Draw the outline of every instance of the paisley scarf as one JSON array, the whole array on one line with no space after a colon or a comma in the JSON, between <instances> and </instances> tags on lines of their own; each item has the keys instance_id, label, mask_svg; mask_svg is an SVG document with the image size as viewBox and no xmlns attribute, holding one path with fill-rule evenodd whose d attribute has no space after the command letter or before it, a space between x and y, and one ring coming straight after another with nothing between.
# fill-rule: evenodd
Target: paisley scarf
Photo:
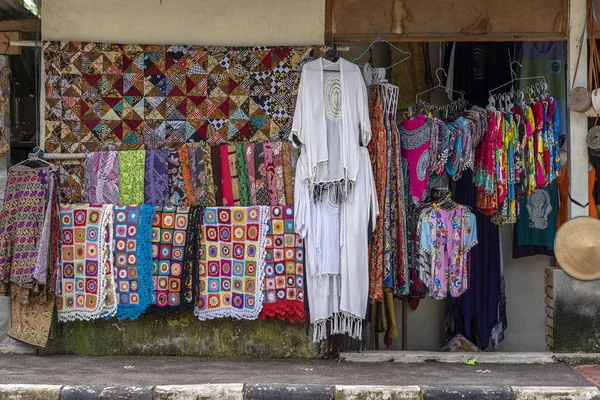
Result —
<instances>
[{"instance_id":1,"label":"paisley scarf","mask_svg":"<svg viewBox=\"0 0 600 400\"><path fill-rule=\"evenodd\" d=\"M283 141L277 141L272 143L273 160L274 170L275 183L276 195L276 205L282 206L286 206L285 180L284 175L283 152Z\"/></svg>"},{"instance_id":2,"label":"paisley scarf","mask_svg":"<svg viewBox=\"0 0 600 400\"><path fill-rule=\"evenodd\" d=\"M271 201L267 179L268 174L266 161L265 160L265 152L263 143L256 143L254 146L254 176L256 191L256 205L271 205Z\"/></svg>"},{"instance_id":3,"label":"paisley scarf","mask_svg":"<svg viewBox=\"0 0 600 400\"><path fill-rule=\"evenodd\" d=\"M250 144L245 144L245 148L246 162L249 180L250 189L251 205L257 205L256 187L255 170L255 155L254 157L255 144L249 143Z\"/></svg>"},{"instance_id":4,"label":"paisley scarf","mask_svg":"<svg viewBox=\"0 0 600 400\"><path fill-rule=\"evenodd\" d=\"M229 159L228 146L226 145L219 146L220 156L221 178L223 201L223 206L233 206L234 202L231 176L230 172Z\"/></svg>"},{"instance_id":5,"label":"paisley scarf","mask_svg":"<svg viewBox=\"0 0 600 400\"><path fill-rule=\"evenodd\" d=\"M295 173L292 170L292 164L290 148L290 144L287 140L282 143L282 153L283 171L285 194L285 203L288 205L294 205L294 200L293 196L294 190L293 181Z\"/></svg>"},{"instance_id":6,"label":"paisley scarf","mask_svg":"<svg viewBox=\"0 0 600 400\"><path fill-rule=\"evenodd\" d=\"M191 167L189 155L188 147L184 146L178 149L179 161L180 159L181 172L183 180L184 188L187 200L187 204L191 206L196 205L195 192L195 180L192 179Z\"/></svg>"},{"instance_id":7,"label":"paisley scarf","mask_svg":"<svg viewBox=\"0 0 600 400\"><path fill-rule=\"evenodd\" d=\"M167 163L168 167L169 189L169 205L185 207L188 205L188 200L183 179L183 175L181 163L179 156L179 149L168 149L168 159Z\"/></svg>"},{"instance_id":8,"label":"paisley scarf","mask_svg":"<svg viewBox=\"0 0 600 400\"><path fill-rule=\"evenodd\" d=\"M120 199L119 186L119 154L115 151L103 152L90 153L84 161L85 184L84 188L87 203L100 204L119 204Z\"/></svg>"},{"instance_id":9,"label":"paisley scarf","mask_svg":"<svg viewBox=\"0 0 600 400\"><path fill-rule=\"evenodd\" d=\"M168 154L168 149L160 149L156 150L146 150L145 169L145 181L144 196L146 204L157 205L164 205L167 201L169 196L168 177L168 168L167 164Z\"/></svg>"},{"instance_id":10,"label":"paisley scarf","mask_svg":"<svg viewBox=\"0 0 600 400\"><path fill-rule=\"evenodd\" d=\"M146 150L134 150L132 151L119 151L120 181L120 204L128 205L131 204L144 204L145 160Z\"/></svg>"},{"instance_id":11,"label":"paisley scarf","mask_svg":"<svg viewBox=\"0 0 600 400\"><path fill-rule=\"evenodd\" d=\"M270 201L269 205L276 206L277 204L277 192L275 174L273 155L273 142L264 142L263 145L264 157L264 161L266 169L266 178Z\"/></svg>"},{"instance_id":12,"label":"paisley scarf","mask_svg":"<svg viewBox=\"0 0 600 400\"><path fill-rule=\"evenodd\" d=\"M236 145L228 145L228 161L230 173L232 193L233 199L233 205L240 206L240 194L239 179L238 170L236 149Z\"/></svg>"}]
</instances>

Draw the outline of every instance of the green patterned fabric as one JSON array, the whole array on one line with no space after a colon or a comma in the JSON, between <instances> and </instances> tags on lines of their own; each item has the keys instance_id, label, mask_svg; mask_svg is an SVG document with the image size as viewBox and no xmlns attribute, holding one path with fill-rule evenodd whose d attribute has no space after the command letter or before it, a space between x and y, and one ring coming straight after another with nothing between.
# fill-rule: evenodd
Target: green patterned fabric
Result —
<instances>
[{"instance_id":1,"label":"green patterned fabric","mask_svg":"<svg viewBox=\"0 0 600 400\"><path fill-rule=\"evenodd\" d=\"M119 152L120 173L120 205L144 204L144 187L145 165L145 150L136 150L134 151L123 151Z\"/></svg>"},{"instance_id":2,"label":"green patterned fabric","mask_svg":"<svg viewBox=\"0 0 600 400\"><path fill-rule=\"evenodd\" d=\"M242 206L249 206L253 205L250 190L250 184L248 174L248 168L246 163L245 148L244 144L236 144L236 153L238 168L239 189L240 193L240 202Z\"/></svg>"}]
</instances>

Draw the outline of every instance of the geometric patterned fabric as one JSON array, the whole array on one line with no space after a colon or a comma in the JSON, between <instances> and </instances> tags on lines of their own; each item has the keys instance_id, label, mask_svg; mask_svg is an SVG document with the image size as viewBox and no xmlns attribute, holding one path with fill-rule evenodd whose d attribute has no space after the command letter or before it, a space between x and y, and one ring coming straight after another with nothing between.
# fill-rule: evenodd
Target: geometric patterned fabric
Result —
<instances>
[{"instance_id":1,"label":"geometric patterned fabric","mask_svg":"<svg viewBox=\"0 0 600 400\"><path fill-rule=\"evenodd\" d=\"M44 43L46 109L46 151L50 153L71 153L134 149L153 149L167 147L178 147L185 142L208 141L213 144L246 141L287 140L291 127L300 75L303 64L319 57L323 52L321 47L218 47L87 43L50 41Z\"/></svg>"}]
</instances>

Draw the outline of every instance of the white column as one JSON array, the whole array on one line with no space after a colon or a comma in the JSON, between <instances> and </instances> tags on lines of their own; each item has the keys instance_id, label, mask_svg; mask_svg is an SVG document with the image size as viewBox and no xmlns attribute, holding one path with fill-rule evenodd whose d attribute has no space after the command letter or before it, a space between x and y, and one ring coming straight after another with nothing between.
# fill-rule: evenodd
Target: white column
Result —
<instances>
[{"instance_id":1,"label":"white column","mask_svg":"<svg viewBox=\"0 0 600 400\"><path fill-rule=\"evenodd\" d=\"M568 170L571 198L584 205L588 203L588 153L586 140L588 117L581 113L569 111L568 148ZM586 0L569 0L568 60L569 68L568 89L570 90L574 78L576 65L579 52L579 41L586 24ZM575 87L580 86L587 87L588 63L587 41L585 37L582 44L581 59L579 63L579 67L575 82ZM583 208L572 202L569 202L569 218L573 218L588 215L588 207Z\"/></svg>"}]
</instances>

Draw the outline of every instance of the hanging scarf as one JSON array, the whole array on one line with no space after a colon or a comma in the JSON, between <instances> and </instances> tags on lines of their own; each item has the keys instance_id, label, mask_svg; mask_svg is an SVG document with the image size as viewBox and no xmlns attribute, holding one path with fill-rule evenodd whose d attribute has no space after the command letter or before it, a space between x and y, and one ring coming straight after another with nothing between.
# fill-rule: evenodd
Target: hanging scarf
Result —
<instances>
[{"instance_id":1,"label":"hanging scarf","mask_svg":"<svg viewBox=\"0 0 600 400\"><path fill-rule=\"evenodd\" d=\"M210 148L207 144L203 143L194 147L190 152L193 150L195 154L195 172L194 176L195 180L195 195L196 201L199 206L205 207L210 205L214 205L215 201L215 193L212 171L212 167L210 159Z\"/></svg>"},{"instance_id":2,"label":"hanging scarf","mask_svg":"<svg viewBox=\"0 0 600 400\"><path fill-rule=\"evenodd\" d=\"M215 191L215 202L217 206L223 206L223 191L221 171L221 161L220 146L211 146L211 162L213 175L213 179Z\"/></svg>"},{"instance_id":3,"label":"hanging scarf","mask_svg":"<svg viewBox=\"0 0 600 400\"><path fill-rule=\"evenodd\" d=\"M255 166L255 157L254 153L255 149L255 144L250 143L245 145L245 150L246 162L249 180L251 201L251 205L257 205L256 189Z\"/></svg>"},{"instance_id":4,"label":"hanging scarf","mask_svg":"<svg viewBox=\"0 0 600 400\"><path fill-rule=\"evenodd\" d=\"M18 301L25 305L28 301L29 290L46 284L47 274L47 262L50 250L49 245L51 232L49 226L54 196L54 185L55 175L50 168L32 168L25 166L16 166L9 168L5 196L0 215L0 281L6 284L10 282L25 290L19 292ZM14 299L17 293L12 293Z\"/></svg>"},{"instance_id":5,"label":"hanging scarf","mask_svg":"<svg viewBox=\"0 0 600 400\"><path fill-rule=\"evenodd\" d=\"M283 166L283 142L277 141L272 143L273 162L274 170L274 175L276 195L276 205L282 206L286 205L285 190L285 186Z\"/></svg>"},{"instance_id":6,"label":"hanging scarf","mask_svg":"<svg viewBox=\"0 0 600 400\"><path fill-rule=\"evenodd\" d=\"M185 207L188 205L188 200L184 182L181 162L178 149L168 149L168 161L167 163L168 167L169 189L169 205Z\"/></svg>"},{"instance_id":7,"label":"hanging scarf","mask_svg":"<svg viewBox=\"0 0 600 400\"><path fill-rule=\"evenodd\" d=\"M160 149L156 150L146 150L145 169L145 186L144 190L145 204L158 205L163 205L167 202L169 186L168 169L167 165L168 151L167 149Z\"/></svg>"},{"instance_id":8,"label":"hanging scarf","mask_svg":"<svg viewBox=\"0 0 600 400\"><path fill-rule=\"evenodd\" d=\"M126 205L133 204L144 204L144 198L145 154L145 150L135 150L133 151L123 151L119 152L120 180L120 204Z\"/></svg>"},{"instance_id":9,"label":"hanging scarf","mask_svg":"<svg viewBox=\"0 0 600 400\"><path fill-rule=\"evenodd\" d=\"M117 297L119 302L116 317L120 320L128 318L135 320L143 313L151 303L153 283L152 278L152 267L151 226L154 214L154 207L149 205L134 205L130 206L115 206L115 230L115 252L114 261Z\"/></svg>"},{"instance_id":10,"label":"hanging scarf","mask_svg":"<svg viewBox=\"0 0 600 400\"><path fill-rule=\"evenodd\" d=\"M204 223L202 227L202 247L204 251L200 258L199 277L199 295L195 309L195 313L201 321L221 317L232 317L240 319L257 319L262 307L262 295L265 266L265 240L268 228L269 207L253 206L255 207L224 207L208 208L204 210Z\"/></svg>"},{"instance_id":11,"label":"hanging scarf","mask_svg":"<svg viewBox=\"0 0 600 400\"><path fill-rule=\"evenodd\" d=\"M273 155L273 142L264 142L263 145L264 157L264 161L266 168L266 178L270 200L270 205L275 206L277 205L277 192L276 183L274 162Z\"/></svg>"},{"instance_id":12,"label":"hanging scarf","mask_svg":"<svg viewBox=\"0 0 600 400\"><path fill-rule=\"evenodd\" d=\"M59 198L61 203L82 203L85 201L84 190L84 182L85 178L84 163L80 160L65 160L56 162L56 164L59 168Z\"/></svg>"},{"instance_id":13,"label":"hanging scarf","mask_svg":"<svg viewBox=\"0 0 600 400\"><path fill-rule=\"evenodd\" d=\"M62 248L59 266L59 285L60 291L57 295L58 320L62 322L74 320L91 320L115 315L117 308L116 295L112 262L113 246L113 205L98 205L80 204L78 205L60 205L60 213L62 240Z\"/></svg>"},{"instance_id":14,"label":"hanging scarf","mask_svg":"<svg viewBox=\"0 0 600 400\"><path fill-rule=\"evenodd\" d=\"M255 172L254 177L256 189L256 201L258 205L270 205L271 201L267 179L268 174L265 151L263 143L257 143L254 147L254 166Z\"/></svg>"},{"instance_id":15,"label":"hanging scarf","mask_svg":"<svg viewBox=\"0 0 600 400\"><path fill-rule=\"evenodd\" d=\"M304 266L304 250L303 241L300 236L295 233L294 224L294 210L292 206L281 207L277 206L271 208L268 224L268 231L265 242L265 281L263 289L264 297L264 303L260 315L260 319L271 318L287 319L291 322L305 321L303 272Z\"/></svg>"},{"instance_id":16,"label":"hanging scarf","mask_svg":"<svg viewBox=\"0 0 600 400\"><path fill-rule=\"evenodd\" d=\"M237 162L236 145L228 145L228 160L231 182L232 193L233 201L233 205L240 206L240 188L238 168Z\"/></svg>"},{"instance_id":17,"label":"hanging scarf","mask_svg":"<svg viewBox=\"0 0 600 400\"><path fill-rule=\"evenodd\" d=\"M188 147L183 146L178 149L178 154L180 162L181 168L181 172L188 205L196 205L195 192L195 180L192 179L191 166L189 155Z\"/></svg>"},{"instance_id":18,"label":"hanging scarf","mask_svg":"<svg viewBox=\"0 0 600 400\"><path fill-rule=\"evenodd\" d=\"M227 145L219 145L220 155L221 179L222 190L223 196L223 206L233 206L234 202L232 184L229 162L229 151Z\"/></svg>"},{"instance_id":19,"label":"hanging scarf","mask_svg":"<svg viewBox=\"0 0 600 400\"><path fill-rule=\"evenodd\" d=\"M245 150L244 144L236 144L236 155L238 175L240 196L240 206L249 206L253 205L251 195L250 184L248 174L248 167L246 163Z\"/></svg>"},{"instance_id":20,"label":"hanging scarf","mask_svg":"<svg viewBox=\"0 0 600 400\"><path fill-rule=\"evenodd\" d=\"M294 174L292 170L292 164L290 148L290 143L286 141L282 143L282 151L283 173L284 182L285 198L285 204L290 205L294 205L294 200L293 196L294 188L293 184Z\"/></svg>"},{"instance_id":21,"label":"hanging scarf","mask_svg":"<svg viewBox=\"0 0 600 400\"><path fill-rule=\"evenodd\" d=\"M120 199L119 186L119 153L115 151L103 152L90 153L85 160L84 164L85 176L85 195L87 203L98 204L119 204Z\"/></svg>"},{"instance_id":22,"label":"hanging scarf","mask_svg":"<svg viewBox=\"0 0 600 400\"><path fill-rule=\"evenodd\" d=\"M187 303L186 299L191 296L190 281L190 274L191 268L189 262L194 262L194 255L186 252L194 248L193 242L196 238L194 232L198 232L198 227L190 216L191 207L183 207L165 206L157 207L152 224L153 270L152 269L153 285L152 298L151 303L154 305L147 310L152 314L177 313L183 310Z\"/></svg>"},{"instance_id":23,"label":"hanging scarf","mask_svg":"<svg viewBox=\"0 0 600 400\"><path fill-rule=\"evenodd\" d=\"M184 267L187 274L184 281L185 288L184 299L184 308L192 310L195 306L196 300L198 298L199 282L198 272L200 251L200 235L203 216L203 208L199 206L194 206L190 208L188 215L188 225L186 233L186 237Z\"/></svg>"}]
</instances>

